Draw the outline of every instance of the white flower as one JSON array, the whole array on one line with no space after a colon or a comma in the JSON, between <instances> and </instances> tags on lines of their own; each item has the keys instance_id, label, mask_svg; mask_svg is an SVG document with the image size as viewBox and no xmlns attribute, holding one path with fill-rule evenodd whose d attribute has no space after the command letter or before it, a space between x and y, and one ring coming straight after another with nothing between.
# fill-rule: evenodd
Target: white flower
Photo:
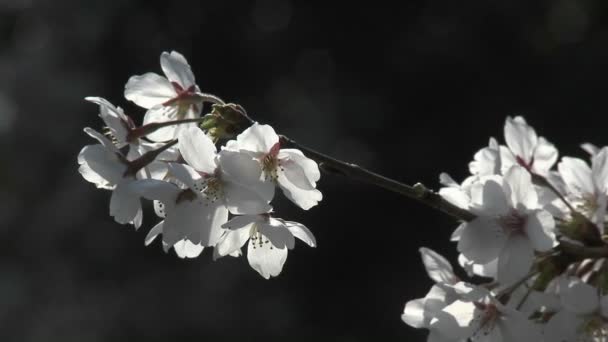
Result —
<instances>
[{"instance_id":1,"label":"white flower","mask_svg":"<svg viewBox=\"0 0 608 342\"><path fill-rule=\"evenodd\" d=\"M452 286L459 282L458 278L453 272L452 266L445 258L430 249L422 247L420 251L425 268L430 278L434 280L436 283L424 298L415 299L406 303L403 313L401 317L405 323L415 328L425 328L430 330L429 333L428 341L453 341L444 337L434 329L430 329L431 320L433 319L438 312L458 298L458 297Z\"/></svg>"},{"instance_id":2,"label":"white flower","mask_svg":"<svg viewBox=\"0 0 608 342\"><path fill-rule=\"evenodd\" d=\"M316 162L304 156L302 152L296 149L281 149L278 134L269 126L256 123L237 136L236 140L229 141L226 146L226 152L220 155L220 164L223 170L234 180L252 189L268 200L272 199L275 184L281 188L286 197L303 209L307 210L316 205L322 198L321 192L316 189L316 183L321 176ZM251 164L251 160L255 160L257 164Z\"/></svg>"},{"instance_id":3,"label":"white flower","mask_svg":"<svg viewBox=\"0 0 608 342\"><path fill-rule=\"evenodd\" d=\"M497 341L508 342L537 342L542 340L542 336L538 327L519 312L503 305L493 297L491 293L484 288L466 285L461 288L468 290L460 292L461 298L442 309L431 321L430 328L436 330L439 335L451 338L453 340L469 340L479 342L493 342Z\"/></svg>"},{"instance_id":4,"label":"white flower","mask_svg":"<svg viewBox=\"0 0 608 342\"><path fill-rule=\"evenodd\" d=\"M195 127L191 127L180 131L178 147L187 165L179 164L173 164L174 170L186 174L182 178L194 180L191 184L186 183L191 189L204 193L207 197L221 202L234 215L246 214L258 214L270 211L269 200L263 198L253 190L241 185L227 174L218 162L221 157L217 155L217 150L215 145L209 137L201 130ZM249 160L250 164L255 167L255 161ZM221 154L230 153L222 151Z\"/></svg>"},{"instance_id":5,"label":"white flower","mask_svg":"<svg viewBox=\"0 0 608 342\"><path fill-rule=\"evenodd\" d=\"M598 289L581 281L580 279L572 277L568 278L564 277L559 280L559 292L562 309L554 315L545 326L545 341L552 341L574 342L578 341L605 341L608 337L608 296L600 296Z\"/></svg>"},{"instance_id":6,"label":"white flower","mask_svg":"<svg viewBox=\"0 0 608 342\"><path fill-rule=\"evenodd\" d=\"M558 169L566 187L568 200L581 211L586 214L603 230L604 223L606 212L608 189L608 147L604 147L598 152L592 156L592 167L590 168L586 162L578 158L564 157L558 165Z\"/></svg>"},{"instance_id":7,"label":"white flower","mask_svg":"<svg viewBox=\"0 0 608 342\"><path fill-rule=\"evenodd\" d=\"M500 150L499 145L495 138L490 138L488 146L483 148L477 152L474 156L474 160L469 163L469 170L472 175L480 176L484 176L500 174L501 170L500 155Z\"/></svg>"},{"instance_id":8,"label":"white flower","mask_svg":"<svg viewBox=\"0 0 608 342\"><path fill-rule=\"evenodd\" d=\"M88 127L83 130L89 135L100 142L100 144L85 146L78 155L79 171L86 180L94 184L99 188L112 190L112 194L110 202L110 214L117 222L122 224L131 223L137 228L141 225L142 217L142 212L140 198L134 190L133 185L133 181L135 181L135 175L128 173L129 163L113 143L101 134Z\"/></svg>"},{"instance_id":9,"label":"white flower","mask_svg":"<svg viewBox=\"0 0 608 342\"><path fill-rule=\"evenodd\" d=\"M130 78L125 87L125 98L148 110L144 118L144 124L155 122L160 122L199 117L202 109L202 101L198 95L199 89L196 85L193 73L186 59L179 52L172 51L171 53L163 52L160 58L160 63L166 78L154 73L147 73L140 76L134 76ZM166 141L176 137L182 128L195 126L195 124L182 124L162 128L148 135L149 139L156 141Z\"/></svg>"},{"instance_id":10,"label":"white flower","mask_svg":"<svg viewBox=\"0 0 608 342\"><path fill-rule=\"evenodd\" d=\"M244 244L249 240L247 256L250 266L266 279L279 275L287 258L287 250L294 247L296 237L312 247L316 247L316 242L314 236L305 226L298 223L274 218L267 214L260 215L250 215L236 216L223 226L226 230L221 240L215 248L216 257L232 254L239 251Z\"/></svg>"},{"instance_id":11,"label":"white flower","mask_svg":"<svg viewBox=\"0 0 608 342\"><path fill-rule=\"evenodd\" d=\"M169 173L177 178L181 183L186 184L187 188L182 188L175 184L155 179L146 179L137 181L135 189L141 196L150 200L157 200L157 214L165 219L151 231L146 239L148 243L162 232L163 242L166 248L174 247L179 241L188 240L194 245L199 245L203 247L215 245L221 235L221 225L228 220L228 211L224 205L211 195L205 192L201 192L195 183L199 179L193 179L191 174L184 171L180 164L169 164Z\"/></svg>"},{"instance_id":12,"label":"white flower","mask_svg":"<svg viewBox=\"0 0 608 342\"><path fill-rule=\"evenodd\" d=\"M542 137L537 137L535 130L527 124L523 117L518 116L514 118L508 117L505 123L504 132L507 147L501 145L500 150L501 169L503 174L514 165L519 165L531 172L539 175L546 176L549 172L550 168L554 165L558 157L558 152L556 148Z\"/></svg>"},{"instance_id":13,"label":"white flower","mask_svg":"<svg viewBox=\"0 0 608 342\"><path fill-rule=\"evenodd\" d=\"M554 231L555 225L553 218L547 211L540 209L537 194L532 184L530 174L521 167L515 165L505 174L504 178L498 176L486 178L484 182L476 185L471 189L472 204L470 209L477 217L463 226L458 243L458 251L468 259L477 264L486 264L498 258L497 271L497 277L498 281L509 284L518 280L530 271L534 258L534 251L547 252L557 244Z\"/></svg>"},{"instance_id":14,"label":"white flower","mask_svg":"<svg viewBox=\"0 0 608 342\"><path fill-rule=\"evenodd\" d=\"M99 116L105 123L107 131L107 135L111 138L113 143L119 148L123 148L129 144L129 134L131 130L135 128L135 124L131 118L125 114L122 108L115 106L105 99L98 97L86 97L85 100L96 104L99 106L100 110ZM136 146L137 142L133 145Z\"/></svg>"}]
</instances>

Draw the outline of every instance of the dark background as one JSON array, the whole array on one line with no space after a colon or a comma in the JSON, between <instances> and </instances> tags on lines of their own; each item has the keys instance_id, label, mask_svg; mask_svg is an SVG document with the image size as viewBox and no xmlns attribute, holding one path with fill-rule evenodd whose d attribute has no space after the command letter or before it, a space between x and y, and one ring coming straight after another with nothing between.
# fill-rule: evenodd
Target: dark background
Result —
<instances>
[{"instance_id":1,"label":"dark background","mask_svg":"<svg viewBox=\"0 0 608 342\"><path fill-rule=\"evenodd\" d=\"M83 145L94 143L81 130L86 126L101 128L97 107L82 100L85 96L100 95L123 107L139 122L144 112L122 98L123 87L129 76L150 71L160 73L159 56L162 51L179 50L191 63L201 89L245 106L256 120L273 125L277 130L309 146L408 183L420 181L436 189L439 172L446 171L461 181L467 174L467 163L492 135L501 139L504 117L520 113L565 154L583 155L577 145L586 140L602 145L606 139L608 56L608 9L605 1L504 1L500 0L377 2L335 4L273 0L245 1L154 1L0 0L0 317L1 341L188 341L301 339L325 336L337 341L361 341L370 339L423 341L426 335L401 323L400 317L405 301L424 295L431 284L419 260L417 247L429 246L455 259L454 246L447 241L455 222L419 204L383 190L331 176L323 177L319 185L325 197L319 206L305 213L281 198L275 203L279 216L304 223L316 234L319 246L315 250L299 243L291 253L280 277L267 281L250 268L245 258L211 261L210 252L187 262L162 251L158 243L146 248L142 240L157 218L148 210L141 231L115 223L108 215L109 192L97 190L78 175L76 157Z\"/></svg>"}]
</instances>

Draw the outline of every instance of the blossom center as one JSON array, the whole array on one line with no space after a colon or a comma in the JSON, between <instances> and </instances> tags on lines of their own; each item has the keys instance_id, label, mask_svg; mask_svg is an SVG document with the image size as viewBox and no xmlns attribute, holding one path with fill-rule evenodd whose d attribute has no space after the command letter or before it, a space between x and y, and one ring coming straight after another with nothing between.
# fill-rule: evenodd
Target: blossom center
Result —
<instances>
[{"instance_id":1,"label":"blossom center","mask_svg":"<svg viewBox=\"0 0 608 342\"><path fill-rule=\"evenodd\" d=\"M260 248L261 248L266 244L270 244L270 249L274 249L268 238L261 233L258 229L257 224L253 224L251 229L250 232L250 242L252 246L253 249Z\"/></svg>"},{"instance_id":2,"label":"blossom center","mask_svg":"<svg viewBox=\"0 0 608 342\"><path fill-rule=\"evenodd\" d=\"M475 305L481 312L479 319L480 319L479 330L476 332L484 335L488 335L494 328L500 316L500 312L495 304L489 303L491 304L486 304L479 302L475 303Z\"/></svg>"},{"instance_id":3,"label":"blossom center","mask_svg":"<svg viewBox=\"0 0 608 342\"><path fill-rule=\"evenodd\" d=\"M515 210L511 210L508 214L499 216L497 220L502 229L507 233L523 233L525 225L527 220L527 216L522 215Z\"/></svg>"},{"instance_id":4,"label":"blossom center","mask_svg":"<svg viewBox=\"0 0 608 342\"><path fill-rule=\"evenodd\" d=\"M262 157L261 161L262 165L262 169L264 173L266 180L270 180L275 181L278 179L278 171L280 167L282 171L280 159L278 157L278 153L280 149L280 145L277 141L277 143L273 145L270 151Z\"/></svg>"}]
</instances>

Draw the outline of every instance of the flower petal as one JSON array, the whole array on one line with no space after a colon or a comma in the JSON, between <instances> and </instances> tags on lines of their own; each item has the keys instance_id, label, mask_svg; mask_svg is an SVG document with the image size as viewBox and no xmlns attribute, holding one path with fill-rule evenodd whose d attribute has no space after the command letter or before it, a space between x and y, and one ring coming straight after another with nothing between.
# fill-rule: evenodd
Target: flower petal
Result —
<instances>
[{"instance_id":1,"label":"flower petal","mask_svg":"<svg viewBox=\"0 0 608 342\"><path fill-rule=\"evenodd\" d=\"M118 223L122 224L133 223L138 228L137 223L141 224L141 220L138 222L135 220L137 216L141 215L141 203L139 195L133 192L133 188L127 183L121 181L116 187L112 193L110 204L110 214Z\"/></svg>"},{"instance_id":2,"label":"flower petal","mask_svg":"<svg viewBox=\"0 0 608 342\"><path fill-rule=\"evenodd\" d=\"M172 121L178 119L178 109L173 106L168 106L159 105L152 107L145 113L143 121L144 125L152 123L156 123ZM153 141L160 142L168 141L177 137L180 127L184 128L193 126L193 124L183 124L179 125L174 125L161 128L154 131L146 136L149 139Z\"/></svg>"},{"instance_id":3,"label":"flower petal","mask_svg":"<svg viewBox=\"0 0 608 342\"><path fill-rule=\"evenodd\" d=\"M591 171L591 169L586 162L578 158L564 157L558 165L558 170L569 191L580 197L581 196L595 193L594 192L594 186Z\"/></svg>"},{"instance_id":4,"label":"flower petal","mask_svg":"<svg viewBox=\"0 0 608 342\"><path fill-rule=\"evenodd\" d=\"M535 212L532 212L528 215L524 229L526 234L535 250L541 252L547 252L557 245L557 242L555 234L555 222L552 215L548 212L544 210L540 210Z\"/></svg>"},{"instance_id":5,"label":"flower petal","mask_svg":"<svg viewBox=\"0 0 608 342\"><path fill-rule=\"evenodd\" d=\"M314 236L310 230L305 226L299 223L291 221L285 221L284 223L293 236L299 239L311 247L316 247L316 240Z\"/></svg>"},{"instance_id":6,"label":"flower petal","mask_svg":"<svg viewBox=\"0 0 608 342\"><path fill-rule=\"evenodd\" d=\"M429 248L421 247L419 251L421 255L424 266L429 277L437 283L443 283L452 284L458 281L458 280L453 271L451 264L442 256Z\"/></svg>"},{"instance_id":7,"label":"flower petal","mask_svg":"<svg viewBox=\"0 0 608 342\"><path fill-rule=\"evenodd\" d=\"M593 180L597 189L604 193L608 192L608 147L603 147L592 159L592 172Z\"/></svg>"},{"instance_id":8,"label":"flower petal","mask_svg":"<svg viewBox=\"0 0 608 342\"><path fill-rule=\"evenodd\" d=\"M215 250L219 256L229 255L241 249L250 237L250 228L247 227L234 230L230 230L226 231L216 246Z\"/></svg>"},{"instance_id":9,"label":"flower petal","mask_svg":"<svg viewBox=\"0 0 608 342\"><path fill-rule=\"evenodd\" d=\"M281 149L279 152L278 157L281 162L281 166L287 169L286 167L291 167L294 163L293 167L301 170L308 182L312 187L316 187L316 183L320 178L320 173L319 168L316 162L311 159L307 158L300 150L294 149Z\"/></svg>"},{"instance_id":10,"label":"flower petal","mask_svg":"<svg viewBox=\"0 0 608 342\"><path fill-rule=\"evenodd\" d=\"M138 76L132 76L128 81L125 87L124 95L126 99L133 102L139 106L148 109L161 104L176 96L175 91L169 80L155 73L148 73Z\"/></svg>"},{"instance_id":11,"label":"flower petal","mask_svg":"<svg viewBox=\"0 0 608 342\"><path fill-rule=\"evenodd\" d=\"M318 204L318 202L322 200L322 193L318 190L313 188L309 189L304 189L293 183L292 180L293 179L297 181L302 180L302 178L294 178L292 173L292 179L289 179L286 172L280 171L279 170L277 182L282 190L285 196L303 209L307 210Z\"/></svg>"},{"instance_id":12,"label":"flower petal","mask_svg":"<svg viewBox=\"0 0 608 342\"><path fill-rule=\"evenodd\" d=\"M204 248L201 244L195 244L186 239L179 241L173 245L175 251L179 258L195 258L200 255Z\"/></svg>"},{"instance_id":13,"label":"flower petal","mask_svg":"<svg viewBox=\"0 0 608 342\"><path fill-rule=\"evenodd\" d=\"M513 119L509 116L505 123L504 131L505 139L507 145L514 155L520 157L526 162L530 162L535 148L538 142L537 135L533 128L524 121L522 117L517 117Z\"/></svg>"},{"instance_id":14,"label":"flower petal","mask_svg":"<svg viewBox=\"0 0 608 342\"><path fill-rule=\"evenodd\" d=\"M151 244L157 237L157 236L162 234L164 221L161 221L152 228L148 233L144 241L145 246L147 246Z\"/></svg>"},{"instance_id":15,"label":"flower petal","mask_svg":"<svg viewBox=\"0 0 608 342\"><path fill-rule=\"evenodd\" d=\"M564 309L577 315L586 315L598 310L600 303L600 298L598 294L598 290L594 287L585 283L578 278L570 277L562 279L559 284L560 297L562 305Z\"/></svg>"},{"instance_id":16,"label":"flower petal","mask_svg":"<svg viewBox=\"0 0 608 342\"><path fill-rule=\"evenodd\" d=\"M518 281L530 272L534 258L533 248L529 240L524 236L520 234L512 234L507 241L498 258L497 280L503 284L510 285Z\"/></svg>"},{"instance_id":17,"label":"flower petal","mask_svg":"<svg viewBox=\"0 0 608 342\"><path fill-rule=\"evenodd\" d=\"M468 259L480 264L485 264L496 258L499 254L506 241L506 237L501 227L491 218L479 217L467 223L463 230L457 246L459 252L463 254Z\"/></svg>"},{"instance_id":18,"label":"flower petal","mask_svg":"<svg viewBox=\"0 0 608 342\"><path fill-rule=\"evenodd\" d=\"M272 218L267 221L262 221L257 223L257 228L260 233L265 237L277 248L286 248L291 249L295 246L295 241L294 237L286 226L282 221ZM258 243L262 243L261 239Z\"/></svg>"},{"instance_id":19,"label":"flower petal","mask_svg":"<svg viewBox=\"0 0 608 342\"><path fill-rule=\"evenodd\" d=\"M217 166L215 160L217 150L215 145L207 135L200 129L196 127L189 127L181 131L179 135L179 140L178 147L185 161L196 170L213 176Z\"/></svg>"},{"instance_id":20,"label":"flower petal","mask_svg":"<svg viewBox=\"0 0 608 342\"><path fill-rule=\"evenodd\" d=\"M505 183L509 186L510 190L512 207L515 208L535 208L538 206L538 196L533 186L530 173L520 166L513 166L508 170L504 176Z\"/></svg>"},{"instance_id":21,"label":"flower petal","mask_svg":"<svg viewBox=\"0 0 608 342\"><path fill-rule=\"evenodd\" d=\"M538 174L542 175L546 175L556 162L558 158L558 151L553 144L549 143L545 138L539 136L538 143L534 149L533 160L533 171Z\"/></svg>"},{"instance_id":22,"label":"flower petal","mask_svg":"<svg viewBox=\"0 0 608 342\"><path fill-rule=\"evenodd\" d=\"M269 153L273 146L279 142L279 138L272 127L268 125L261 125L256 122L236 137L237 145L239 149L253 152L264 153Z\"/></svg>"},{"instance_id":23,"label":"flower petal","mask_svg":"<svg viewBox=\"0 0 608 342\"><path fill-rule=\"evenodd\" d=\"M267 279L279 275L287 258L288 253L287 248L275 248L272 244L268 243L261 245L251 242L248 245L248 249L247 258L251 267L255 270L262 276Z\"/></svg>"},{"instance_id":24,"label":"flower petal","mask_svg":"<svg viewBox=\"0 0 608 342\"><path fill-rule=\"evenodd\" d=\"M231 213L236 215L247 214L261 214L270 212L272 208L265 199L259 196L259 194L248 188L228 181L223 181L223 188L225 199L225 203L228 209Z\"/></svg>"},{"instance_id":25,"label":"flower petal","mask_svg":"<svg viewBox=\"0 0 608 342\"><path fill-rule=\"evenodd\" d=\"M194 85L195 85L195 79L190 66L184 56L174 50L170 53L164 52L161 54L160 61L161 67L169 81L177 83L185 90Z\"/></svg>"}]
</instances>

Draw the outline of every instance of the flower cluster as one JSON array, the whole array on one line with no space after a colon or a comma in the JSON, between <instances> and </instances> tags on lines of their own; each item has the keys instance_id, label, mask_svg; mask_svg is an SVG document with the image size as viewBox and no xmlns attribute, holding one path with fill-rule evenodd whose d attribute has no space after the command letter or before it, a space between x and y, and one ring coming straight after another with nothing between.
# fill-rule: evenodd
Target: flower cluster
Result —
<instances>
[{"instance_id":1,"label":"flower cluster","mask_svg":"<svg viewBox=\"0 0 608 342\"><path fill-rule=\"evenodd\" d=\"M460 184L443 173L439 179L445 187L439 191L440 196L452 205L471 213L472 219L463 220L451 236L459 253L458 261L466 277L475 280L476 284L458 277L447 259L427 248L420 249L425 268L435 284L424 298L408 301L401 318L409 326L429 329L428 341L608 341L608 271L606 261L608 246L604 240L608 187L608 146L601 149L589 144L582 145L590 155L590 163L580 158L564 157L558 162L558 150L541 136L521 117L507 118L504 129L505 146L492 137L488 146L477 152L469 166L471 175Z\"/></svg>"},{"instance_id":2,"label":"flower cluster","mask_svg":"<svg viewBox=\"0 0 608 342\"><path fill-rule=\"evenodd\" d=\"M138 126L122 109L101 98L91 97L86 100L99 105L99 115L106 126L103 134L86 127L85 132L96 140L96 144L85 146L78 155L79 171L84 178L99 188L112 191L110 202L110 215L120 224L134 224L136 229L141 226L143 217L141 199L153 200L154 211L161 220L150 231L145 240L146 245L162 235L162 245L166 252L172 247L180 258L198 257L205 247L214 247L214 259L228 255L240 257L242 247L248 243L247 258L251 266L267 279L280 273L287 257L287 250L293 248L296 237L312 247L316 246L315 238L304 225L274 217L271 202L278 186L286 197L306 211L322 200L321 192L315 188L320 176L318 164L296 149L283 148L281 139L270 126L252 122L240 106L225 103L215 96L200 92L190 67L185 58L177 52L164 53L159 57L164 76L152 73L131 77L125 87L124 98L147 110L142 125ZM213 103L212 112L201 117L206 102Z\"/></svg>"}]
</instances>

